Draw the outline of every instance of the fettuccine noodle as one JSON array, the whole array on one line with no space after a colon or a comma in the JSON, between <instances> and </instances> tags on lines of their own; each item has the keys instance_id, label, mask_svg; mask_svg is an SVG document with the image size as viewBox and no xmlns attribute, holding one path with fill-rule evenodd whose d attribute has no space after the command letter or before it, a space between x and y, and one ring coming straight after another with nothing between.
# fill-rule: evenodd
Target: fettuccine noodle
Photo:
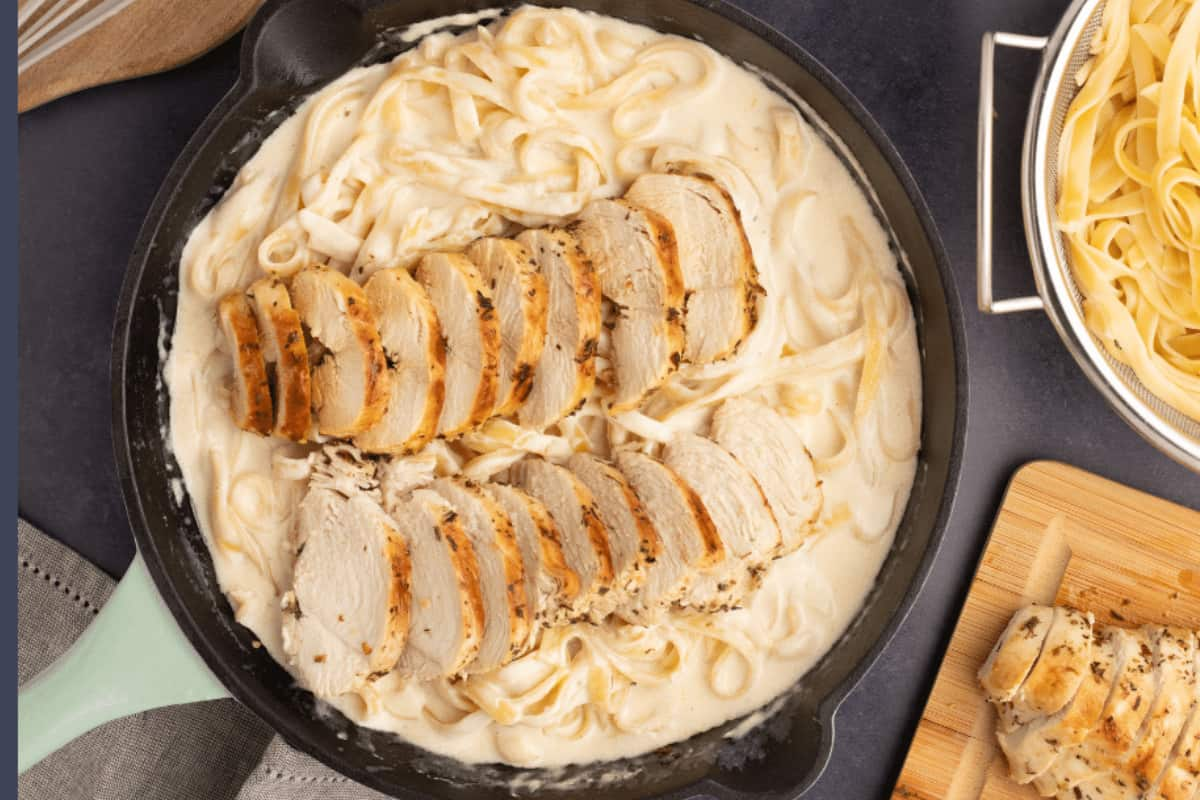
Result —
<instances>
[{"instance_id":1,"label":"fettuccine noodle","mask_svg":"<svg viewBox=\"0 0 1200 800\"><path fill-rule=\"evenodd\" d=\"M1092 57L1079 75L1081 85L1066 118L1060 147L1058 221L1069 246L1071 267L1083 298L1084 321L1114 359L1128 366L1151 392L1189 417L1200 421L1200 62L1200 4L1190 0L1108 0L1092 49Z\"/></svg>"}]
</instances>

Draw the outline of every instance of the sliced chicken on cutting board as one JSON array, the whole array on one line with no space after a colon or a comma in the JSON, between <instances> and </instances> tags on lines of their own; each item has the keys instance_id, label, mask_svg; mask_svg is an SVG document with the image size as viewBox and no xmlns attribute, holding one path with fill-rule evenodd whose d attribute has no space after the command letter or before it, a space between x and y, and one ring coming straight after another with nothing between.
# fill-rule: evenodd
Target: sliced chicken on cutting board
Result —
<instances>
[{"instance_id":1,"label":"sliced chicken on cutting board","mask_svg":"<svg viewBox=\"0 0 1200 800\"><path fill-rule=\"evenodd\" d=\"M636 601L662 549L658 534L645 508L625 476L610 463L590 454L576 453L568 460L567 466L593 495L600 518L609 533L609 543L614 573L613 591L605 599L613 609L620 605Z\"/></svg>"},{"instance_id":2,"label":"sliced chicken on cutting board","mask_svg":"<svg viewBox=\"0 0 1200 800\"><path fill-rule=\"evenodd\" d=\"M524 566L526 595L535 624L540 627L566 623L578 615L577 602L580 596L580 579L568 564L563 549L563 537L551 514L542 503L523 490L502 484L489 484L487 488L508 516L514 527Z\"/></svg>"},{"instance_id":3,"label":"sliced chicken on cutting board","mask_svg":"<svg viewBox=\"0 0 1200 800\"><path fill-rule=\"evenodd\" d=\"M1083 742L1064 751L1050 768L1035 778L1033 785L1044 796L1053 796L1057 793L1071 792L1081 784L1113 769L1132 746L1149 709L1154 690L1153 650L1143 631L1127 631L1113 628L1111 633L1116 640L1116 661L1118 666L1114 674L1113 689L1107 700L1098 725Z\"/></svg>"},{"instance_id":4,"label":"sliced chicken on cutting board","mask_svg":"<svg viewBox=\"0 0 1200 800\"><path fill-rule=\"evenodd\" d=\"M1091 624L1091 614L1057 606L1032 670L1026 666L1035 647L1021 632L1038 628L1048 609L1034 605L1017 611L980 676L982 685L999 712L998 739L1014 781L1031 784L1041 796L1080 800L1119 800L1123 798L1186 798L1190 800L1200 784L1200 697L1200 651L1194 631L1168 626L1144 626L1136 631Z\"/></svg>"},{"instance_id":5,"label":"sliced chicken on cutting board","mask_svg":"<svg viewBox=\"0 0 1200 800\"><path fill-rule=\"evenodd\" d=\"M294 309L288 289L282 281L272 278L264 278L251 285L247 293L253 302L259 329L262 335L263 353L267 364L274 366L273 393L275 409L274 434L298 442L305 442L310 438L312 425L311 408L312 401L310 367L307 346L299 314Z\"/></svg>"},{"instance_id":6,"label":"sliced chicken on cutting board","mask_svg":"<svg viewBox=\"0 0 1200 800\"><path fill-rule=\"evenodd\" d=\"M1193 681L1190 714L1182 729L1171 755L1171 760L1163 771L1155 786L1147 793L1147 797L1159 800L1188 800L1200 791L1200 643L1195 647L1192 669Z\"/></svg>"},{"instance_id":7,"label":"sliced chicken on cutting board","mask_svg":"<svg viewBox=\"0 0 1200 800\"><path fill-rule=\"evenodd\" d=\"M376 271L362 288L379 323L381 344L389 364L387 373L390 389L387 409L379 421L355 438L355 442L364 452L403 455L418 451L436 436L445 397L446 350L437 313L424 288L405 269L389 268Z\"/></svg>"},{"instance_id":8,"label":"sliced chicken on cutting board","mask_svg":"<svg viewBox=\"0 0 1200 800\"><path fill-rule=\"evenodd\" d=\"M491 494L474 482L457 478L438 478L428 488L442 497L457 512L463 528L472 543L478 565L485 612L484 632L477 657L466 667L465 672L484 672L506 663L526 650L529 645L532 615L526 599L524 567L514 528L506 513Z\"/></svg>"},{"instance_id":9,"label":"sliced chicken on cutting board","mask_svg":"<svg viewBox=\"0 0 1200 800\"><path fill-rule=\"evenodd\" d=\"M378 323L362 289L358 284L340 273L324 267L307 267L295 275L291 288L292 300L311 336L328 351L312 374L312 394L319 432L327 436L351 437L364 431L380 420L386 410L390 388L387 378L387 363L381 344Z\"/></svg>"},{"instance_id":10,"label":"sliced chicken on cutting board","mask_svg":"<svg viewBox=\"0 0 1200 800\"><path fill-rule=\"evenodd\" d=\"M525 426L540 429L574 412L591 391L595 381L595 355L601 323L601 293L593 266L582 254L574 237L562 228L525 230L517 239L530 253L547 285L548 311L546 340L534 371L533 384L528 397L517 411L518 421Z\"/></svg>"},{"instance_id":11,"label":"sliced chicken on cutting board","mask_svg":"<svg viewBox=\"0 0 1200 800\"><path fill-rule=\"evenodd\" d=\"M602 199L590 202L577 219L568 226L597 272L603 295L616 307L611 326L611 357L614 363L614 384L610 404L614 413L635 408L649 391L660 385L680 365L685 345L684 318L684 284L673 228L664 217L627 201Z\"/></svg>"},{"instance_id":12,"label":"sliced chicken on cutting board","mask_svg":"<svg viewBox=\"0 0 1200 800\"><path fill-rule=\"evenodd\" d=\"M1010 700L1010 707L1002 712L1001 731L1009 732L1037 717L1057 713L1073 697L1086 676L1091 661L1092 629L1092 614L1060 606L1054 608L1054 614L1039 657L1020 687Z\"/></svg>"},{"instance_id":13,"label":"sliced chicken on cutting board","mask_svg":"<svg viewBox=\"0 0 1200 800\"><path fill-rule=\"evenodd\" d=\"M359 492L348 498L332 490L315 488L305 498L306 513L299 515L297 539L304 544L295 560L290 612L284 616L284 640L303 685L323 695L336 695L350 690L373 673L390 670L397 663L409 632L411 565L408 543L395 522L368 496Z\"/></svg>"},{"instance_id":14,"label":"sliced chicken on cutting board","mask_svg":"<svg viewBox=\"0 0 1200 800\"><path fill-rule=\"evenodd\" d=\"M409 537L412 568L410 625L407 643L395 668L401 675L417 679L427 679L460 673L477 657L484 633L485 615L479 568L471 541L457 512L437 493L424 489L416 489L408 501L401 503L392 516Z\"/></svg>"},{"instance_id":15,"label":"sliced chicken on cutting board","mask_svg":"<svg viewBox=\"0 0 1200 800\"><path fill-rule=\"evenodd\" d=\"M1011 777L1019 783L1028 783L1047 770L1064 750L1082 742L1097 724L1111 690L1117 669L1119 641L1112 629L1098 630L1092 650L1091 660L1083 681L1072 699L1060 711L1048 716L1038 718L1011 732L998 734L998 741L1009 763Z\"/></svg>"},{"instance_id":16,"label":"sliced chicken on cutting board","mask_svg":"<svg viewBox=\"0 0 1200 800\"><path fill-rule=\"evenodd\" d=\"M521 461L510 470L512 482L541 502L550 513L562 536L563 550L567 563L578 576L580 584L578 606L582 610L587 610L593 619L602 617L600 610L605 596L611 592L614 580L614 567L609 541L610 535L599 516L593 494L574 474L565 468L540 458L532 457Z\"/></svg>"},{"instance_id":17,"label":"sliced chicken on cutting board","mask_svg":"<svg viewBox=\"0 0 1200 800\"><path fill-rule=\"evenodd\" d=\"M720 568L698 576L684 603L696 608L719 608L737 605L759 582L761 573L776 551L781 541L779 528L760 487L751 474L727 451L709 439L693 434L681 434L667 444L663 451L663 462L683 479L700 499L720 534L727 556Z\"/></svg>"},{"instance_id":18,"label":"sliced chicken on cutting board","mask_svg":"<svg viewBox=\"0 0 1200 800\"><path fill-rule=\"evenodd\" d=\"M1194 703L1196 684L1195 662L1196 652L1196 639L1191 631L1179 627L1159 626L1153 629L1151 636L1154 646L1155 669L1160 674L1160 688L1144 724L1145 730L1141 741L1131 754L1128 764L1139 786L1152 785L1170 762L1171 754Z\"/></svg>"},{"instance_id":19,"label":"sliced chicken on cutting board","mask_svg":"<svg viewBox=\"0 0 1200 800\"><path fill-rule=\"evenodd\" d=\"M692 585L694 576L715 570L725 559L725 549L719 534L707 510L695 492L673 471L660 461L637 451L627 451L616 454L616 465L635 492L660 538L661 551L649 569L640 593L623 604L617 613L632 621L652 621L668 606L684 597Z\"/></svg>"},{"instance_id":20,"label":"sliced chicken on cutting board","mask_svg":"<svg viewBox=\"0 0 1200 800\"><path fill-rule=\"evenodd\" d=\"M270 435L273 427L273 407L267 371L255 316L246 297L240 293L232 293L221 299L218 309L219 317L232 358L233 370L233 383L231 389L231 410L235 423L239 428L264 435Z\"/></svg>"},{"instance_id":21,"label":"sliced chicken on cutting board","mask_svg":"<svg viewBox=\"0 0 1200 800\"><path fill-rule=\"evenodd\" d=\"M499 317L501 344L497 398L495 414L505 416L513 414L527 398L532 388L534 371L545 345L549 312L547 286L528 250L521 244L511 239L488 237L472 243L465 252L476 266L490 291Z\"/></svg>"},{"instance_id":22,"label":"sliced chicken on cutting board","mask_svg":"<svg viewBox=\"0 0 1200 800\"><path fill-rule=\"evenodd\" d=\"M432 253L422 258L416 270L416 278L424 286L437 313L446 349L445 399L438 425L438 433L448 438L454 437L487 420L495 409L499 379L500 351L500 328L491 295L479 272L465 255L451 253Z\"/></svg>"},{"instance_id":23,"label":"sliced chicken on cutting board","mask_svg":"<svg viewBox=\"0 0 1200 800\"><path fill-rule=\"evenodd\" d=\"M1055 614L1054 607L1033 604L1025 607L1016 612L979 672L979 680L989 700L995 703L1009 702L1024 682L1037 660Z\"/></svg>"},{"instance_id":24,"label":"sliced chicken on cutting board","mask_svg":"<svg viewBox=\"0 0 1200 800\"><path fill-rule=\"evenodd\" d=\"M823 504L823 493L811 458L798 431L777 411L763 403L740 397L726 400L714 414L710 431L711 438L737 458L757 480L779 525L782 537L779 556L796 550L812 531Z\"/></svg>"},{"instance_id":25,"label":"sliced chicken on cutting board","mask_svg":"<svg viewBox=\"0 0 1200 800\"><path fill-rule=\"evenodd\" d=\"M1114 768L1072 788L1072 793L1078 793L1088 800L1105 800L1122 797L1140 797L1142 792L1154 784L1169 762L1171 753L1190 712L1195 694L1195 676L1194 669L1195 647L1193 635L1187 630L1163 626L1145 626L1143 632L1151 643L1153 668L1156 679L1154 697L1133 744Z\"/></svg>"},{"instance_id":26,"label":"sliced chicken on cutting board","mask_svg":"<svg viewBox=\"0 0 1200 800\"><path fill-rule=\"evenodd\" d=\"M722 359L732 354L756 323L758 298L761 293L752 252L737 209L728 193L709 177L676 174L645 174L634 180L624 199L664 216L674 229L687 298L685 312L686 337L685 360L702 364Z\"/></svg>"}]
</instances>

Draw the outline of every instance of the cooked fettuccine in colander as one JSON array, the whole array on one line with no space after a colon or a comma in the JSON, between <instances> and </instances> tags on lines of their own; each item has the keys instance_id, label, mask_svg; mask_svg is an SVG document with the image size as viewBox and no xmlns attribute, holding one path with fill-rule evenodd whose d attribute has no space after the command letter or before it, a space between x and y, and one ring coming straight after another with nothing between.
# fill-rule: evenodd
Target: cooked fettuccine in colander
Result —
<instances>
[{"instance_id":1,"label":"cooked fettuccine in colander","mask_svg":"<svg viewBox=\"0 0 1200 800\"><path fill-rule=\"evenodd\" d=\"M1092 56L1077 77L1081 87L1070 107L1060 143L1058 221L1067 238L1075 280L1082 295L1085 321L1116 361L1128 365L1151 392L1189 417L1200 421L1200 63L1200 4L1181 0L1109 0L1092 46Z\"/></svg>"}]
</instances>

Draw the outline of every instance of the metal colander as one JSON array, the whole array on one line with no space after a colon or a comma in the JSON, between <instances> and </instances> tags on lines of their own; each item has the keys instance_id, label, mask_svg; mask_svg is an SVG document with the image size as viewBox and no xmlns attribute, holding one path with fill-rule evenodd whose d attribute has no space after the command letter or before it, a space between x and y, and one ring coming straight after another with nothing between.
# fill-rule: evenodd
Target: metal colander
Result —
<instances>
[{"instance_id":1,"label":"metal colander","mask_svg":"<svg viewBox=\"0 0 1200 800\"><path fill-rule=\"evenodd\" d=\"M1089 47L1100 25L1104 0L1075 0L1050 38L996 32L985 33L982 51L979 132L978 256L978 306L985 313L999 314L1038 309L1045 311L1082 370L1126 422L1163 452L1200 473L1200 424L1151 393L1129 367L1114 360L1100 341L1090 333L1084 321L1081 296L1073 280L1065 239L1058 231L1055 206L1058 189L1057 160L1064 119L1078 89L1075 77L1090 56ZM991 240L993 64L996 45L1043 51L1043 57L1032 96L1022 155L1022 201L1025 227L1038 296L994 300L992 296L992 244Z\"/></svg>"}]
</instances>

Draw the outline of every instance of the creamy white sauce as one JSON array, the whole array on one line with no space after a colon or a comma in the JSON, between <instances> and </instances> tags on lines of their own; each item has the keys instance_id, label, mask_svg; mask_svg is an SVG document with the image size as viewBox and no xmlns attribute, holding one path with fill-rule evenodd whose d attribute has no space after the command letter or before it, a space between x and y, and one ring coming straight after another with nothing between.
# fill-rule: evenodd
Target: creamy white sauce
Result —
<instances>
[{"instance_id":1,"label":"creamy white sauce","mask_svg":"<svg viewBox=\"0 0 1200 800\"><path fill-rule=\"evenodd\" d=\"M479 236L568 219L593 197L619 195L638 173L674 167L708 173L727 187L742 213L766 293L758 326L733 360L704 367L685 367L670 381L693 398L685 403L658 398L607 426L596 426L599 403L542 437L525 431L517 442L470 439L484 455L466 464L469 474L487 478L530 449L556 455L577 447L640 446L652 453L675 430L701 430L721 397L748 393L774 404L796 424L814 457L826 496L818 534L801 550L773 563L744 609L708 616L675 614L656 626L572 626L547 632L538 650L499 670L460 682L409 683L392 674L330 702L360 724L398 733L420 746L464 760L549 766L630 756L671 743L763 706L793 684L826 652L856 616L888 551L911 488L920 436L920 380L915 328L898 266L866 194L838 157L787 102L753 74L703 45L576 10L525 9L461 37L433 33L391 64L354 70L314 96L272 134L190 238L183 255L176 327L166 374L171 397L171 442L220 579L238 618L284 665L280 602L291 581L290 515L306 489L283 465L305 449L237 430L229 412L230 367L213 311L220 296L272 271L283 274L313 260L331 264L361 280L379 267L412 263L424 250L460 247ZM424 455L443 471L462 466L462 459L439 445Z\"/></svg>"}]
</instances>

